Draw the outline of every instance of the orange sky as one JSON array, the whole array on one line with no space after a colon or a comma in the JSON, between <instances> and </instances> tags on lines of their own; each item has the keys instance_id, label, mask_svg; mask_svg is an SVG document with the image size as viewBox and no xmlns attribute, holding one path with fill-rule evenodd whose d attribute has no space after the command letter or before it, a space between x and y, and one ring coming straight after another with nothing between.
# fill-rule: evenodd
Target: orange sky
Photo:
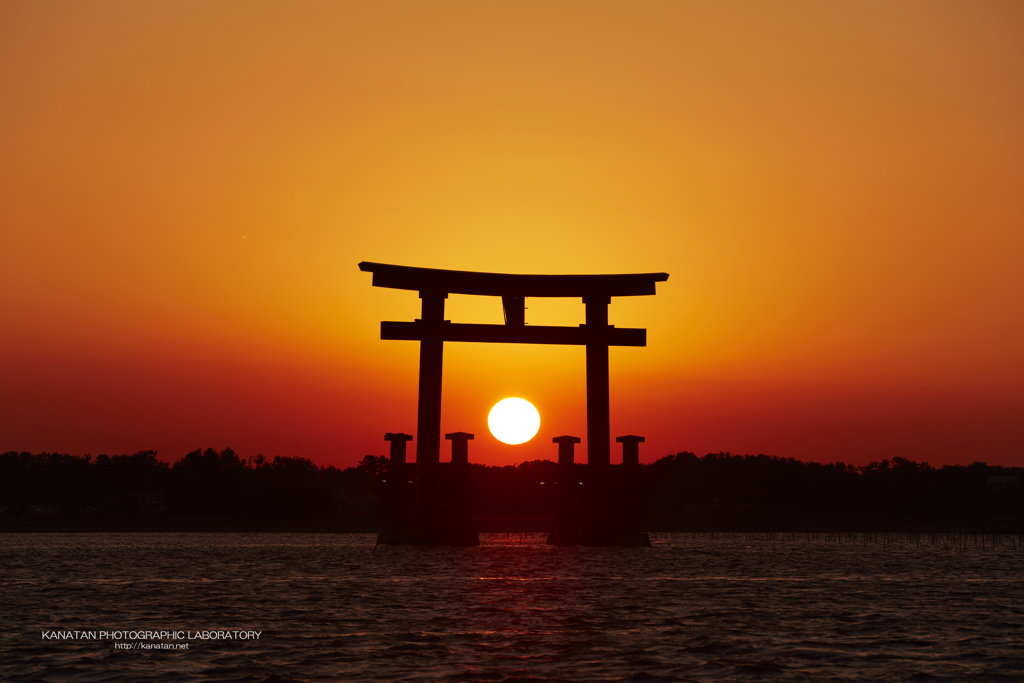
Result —
<instances>
[{"instance_id":1,"label":"orange sky","mask_svg":"<svg viewBox=\"0 0 1024 683\"><path fill-rule=\"evenodd\" d=\"M0 11L0 450L128 453L153 447L170 461L197 447L232 447L242 455L292 455L347 467L367 453L385 453L384 431L415 432L416 343L379 340L379 321L417 318L416 293L372 288L358 261L486 271L536 273L669 272L656 296L613 300L611 323L648 329L648 347L611 350L612 432L645 434L644 461L682 450L747 452L861 464L896 455L937 463L1024 462L1024 4L1007 2L456 2L6 1ZM585 435L582 348L447 345L443 431L474 431L470 460L499 464L555 457L554 434ZM533 400L542 414L541 433L527 446L503 446L487 433L486 414L493 402L513 394ZM581 302L528 300L527 322L577 325L584 315ZM446 310L453 321L501 322L499 303L453 295Z\"/></svg>"}]
</instances>

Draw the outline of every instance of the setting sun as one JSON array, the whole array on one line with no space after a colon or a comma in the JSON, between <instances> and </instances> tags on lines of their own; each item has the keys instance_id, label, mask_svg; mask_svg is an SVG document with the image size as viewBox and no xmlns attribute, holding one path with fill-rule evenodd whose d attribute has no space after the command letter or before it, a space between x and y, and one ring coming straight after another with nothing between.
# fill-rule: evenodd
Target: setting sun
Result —
<instances>
[{"instance_id":1,"label":"setting sun","mask_svg":"<svg viewBox=\"0 0 1024 683\"><path fill-rule=\"evenodd\" d=\"M525 443L535 436L539 429L540 423L540 416L538 411L530 402L520 398L508 398L500 401L492 408L488 416L488 425L491 432L498 440L506 444L515 445Z\"/></svg>"}]
</instances>

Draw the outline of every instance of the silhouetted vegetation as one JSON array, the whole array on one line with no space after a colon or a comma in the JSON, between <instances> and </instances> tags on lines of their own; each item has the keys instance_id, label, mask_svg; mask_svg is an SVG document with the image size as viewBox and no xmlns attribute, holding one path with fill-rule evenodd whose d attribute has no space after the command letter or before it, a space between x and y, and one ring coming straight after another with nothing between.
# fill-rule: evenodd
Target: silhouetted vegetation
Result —
<instances>
[{"instance_id":1,"label":"silhouetted vegetation","mask_svg":"<svg viewBox=\"0 0 1024 683\"><path fill-rule=\"evenodd\" d=\"M937 468L900 457L857 467L841 463L824 464L760 455L709 454L700 459L692 453L679 453L643 467L649 494L647 516L650 529L789 530L887 530L937 528L966 528L1019 530L1024 518L1024 468L1010 468L977 462L969 466L953 465Z\"/></svg>"},{"instance_id":2,"label":"silhouetted vegetation","mask_svg":"<svg viewBox=\"0 0 1024 683\"><path fill-rule=\"evenodd\" d=\"M130 455L76 456L52 453L5 453L0 456L0 530L63 529L285 529L376 531L383 520L388 462L384 456L366 455L355 468L322 467L305 458L256 456L245 460L230 449L192 451L170 466L150 450ZM900 457L857 467L842 463L822 464L768 456L678 453L643 466L645 527L651 530L905 530L952 529L1019 532L1024 526L1024 469L981 464L934 467ZM542 530L548 528L556 499L556 463L530 460L517 466L493 467L474 464L470 471L471 504L480 530Z\"/></svg>"},{"instance_id":3,"label":"silhouetted vegetation","mask_svg":"<svg viewBox=\"0 0 1024 683\"><path fill-rule=\"evenodd\" d=\"M341 470L334 467L320 467L308 459L289 457L264 458L261 454L245 461L230 448L219 451L212 449L192 451L170 466L150 451L127 455L89 457L47 453L37 454L8 452L0 456L0 518L3 528L57 527L62 528L158 529L165 528L294 528L316 521L341 529L370 530L379 519L379 470L363 464L375 462L372 455L358 467Z\"/></svg>"}]
</instances>

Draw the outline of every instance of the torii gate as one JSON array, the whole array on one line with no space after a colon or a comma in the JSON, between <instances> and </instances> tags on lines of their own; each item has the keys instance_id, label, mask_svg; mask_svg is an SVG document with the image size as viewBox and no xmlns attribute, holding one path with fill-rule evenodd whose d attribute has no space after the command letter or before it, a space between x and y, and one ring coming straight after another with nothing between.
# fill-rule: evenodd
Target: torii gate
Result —
<instances>
[{"instance_id":1,"label":"torii gate","mask_svg":"<svg viewBox=\"0 0 1024 683\"><path fill-rule=\"evenodd\" d=\"M381 322L381 338L385 340L414 340L420 342L416 461L426 476L439 462L440 451L443 348L444 342L472 342L583 345L586 349L587 440L588 464L596 469L606 469L610 463L609 346L646 346L646 329L618 328L608 324L608 307L613 296L655 295L655 283L668 280L668 273L593 275L529 275L447 270L391 265L363 261L359 265L360 271L373 273L372 286L417 291L422 301L421 318L411 322ZM581 298L585 306L585 324L576 327L528 326L525 322L525 297L560 297ZM449 294L458 294L501 297L505 324L475 324L453 323L444 319L444 302Z\"/></svg>"}]
</instances>

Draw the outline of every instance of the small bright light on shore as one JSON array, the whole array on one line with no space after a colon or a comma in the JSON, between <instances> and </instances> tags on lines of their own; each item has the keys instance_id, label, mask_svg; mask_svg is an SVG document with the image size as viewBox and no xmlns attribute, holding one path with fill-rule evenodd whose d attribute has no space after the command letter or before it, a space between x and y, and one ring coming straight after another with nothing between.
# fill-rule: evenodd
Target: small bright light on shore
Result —
<instances>
[{"instance_id":1,"label":"small bright light on shore","mask_svg":"<svg viewBox=\"0 0 1024 683\"><path fill-rule=\"evenodd\" d=\"M500 401L492 408L488 416L488 425L491 432L498 440L511 445L515 445L525 443L535 436L539 429L540 423L540 415L536 408L529 402L521 398L508 398Z\"/></svg>"}]
</instances>

